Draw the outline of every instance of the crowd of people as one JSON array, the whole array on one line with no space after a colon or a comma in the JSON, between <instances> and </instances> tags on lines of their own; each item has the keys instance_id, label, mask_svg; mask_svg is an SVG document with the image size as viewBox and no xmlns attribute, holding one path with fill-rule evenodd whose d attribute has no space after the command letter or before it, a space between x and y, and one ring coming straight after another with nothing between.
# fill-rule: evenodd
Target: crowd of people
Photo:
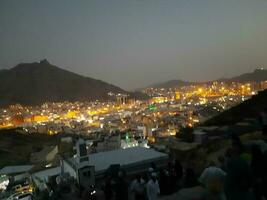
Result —
<instances>
[{"instance_id":1,"label":"crowd of people","mask_svg":"<svg viewBox=\"0 0 267 200\"><path fill-rule=\"evenodd\" d=\"M255 145L249 146L242 144L241 139L236 135L232 135L232 146L227 151L225 157L226 157L225 164L222 165L226 170L226 175L225 179L224 188L227 199L251 199L262 200L263 198L267 199L267 152L263 152L260 146Z\"/></svg>"},{"instance_id":2,"label":"crowd of people","mask_svg":"<svg viewBox=\"0 0 267 200\"><path fill-rule=\"evenodd\" d=\"M257 145L247 146L243 144L237 135L232 135L231 140L231 147L227 149L224 155L219 156L217 162L212 162L205 168L201 174L196 174L193 168L184 168L178 160L168 163L167 167L159 170L153 162L146 173L138 174L131 182L124 171L119 171L118 176L116 179L109 176L106 177L103 187L103 191L107 200L128 200L130 197L137 200L154 200L158 199L158 196L170 195L178 192L185 188L201 187L203 192L199 195L198 199L235 200L260 200L267 199L267 152L262 152L261 148Z\"/></svg>"},{"instance_id":3,"label":"crowd of people","mask_svg":"<svg viewBox=\"0 0 267 200\"><path fill-rule=\"evenodd\" d=\"M88 200L105 200L156 200L160 197L168 196L183 193L181 200L233 200L267 200L267 153L261 145L257 144L243 144L237 134L231 134L231 146L225 151L223 155L220 155L216 161L211 161L201 173L196 173L195 168L199 168L199 166L192 166L188 167L185 163L181 164L177 159L170 163L164 168L158 168L155 163L151 163L146 172L139 174L134 177L127 176L126 172L122 170L111 174L107 173L103 183L97 188L93 187L85 190L80 191L78 196ZM261 115L262 134L267 140L267 108ZM185 193L189 194L195 192L198 194L194 195L189 195L185 198ZM264 143L267 151L266 139ZM193 189L198 187L198 191ZM179 200L181 198L172 198Z\"/></svg>"},{"instance_id":4,"label":"crowd of people","mask_svg":"<svg viewBox=\"0 0 267 200\"><path fill-rule=\"evenodd\" d=\"M159 195L169 195L175 192L180 188L187 187L192 187L198 185L197 177L193 169L189 168L184 171L182 166L179 161L176 160L174 163L169 163L167 168L163 169L158 169L154 163L151 163L151 167L148 168L147 172L142 174L138 174L132 181L128 181L128 177L127 177L125 172L119 171L117 179L110 176L106 176L105 182L103 186L103 190L105 195L105 199L110 200L128 200L130 196L134 199L139 200L156 200Z\"/></svg>"}]
</instances>

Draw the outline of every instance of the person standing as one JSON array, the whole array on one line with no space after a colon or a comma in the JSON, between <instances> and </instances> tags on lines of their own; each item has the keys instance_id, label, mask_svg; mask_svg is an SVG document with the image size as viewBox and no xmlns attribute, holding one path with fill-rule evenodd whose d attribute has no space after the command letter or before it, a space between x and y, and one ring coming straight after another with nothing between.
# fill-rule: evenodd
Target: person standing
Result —
<instances>
[{"instance_id":1,"label":"person standing","mask_svg":"<svg viewBox=\"0 0 267 200\"><path fill-rule=\"evenodd\" d=\"M252 170L254 180L253 189L256 199L262 199L265 194L265 191L267 186L265 181L266 179L266 162L263 154L259 146L253 145L251 150L252 154L251 168Z\"/></svg>"},{"instance_id":2,"label":"person standing","mask_svg":"<svg viewBox=\"0 0 267 200\"><path fill-rule=\"evenodd\" d=\"M118 176L118 178L115 185L115 200L128 200L128 184L126 180L125 179L125 175L123 171L119 171Z\"/></svg>"},{"instance_id":3,"label":"person standing","mask_svg":"<svg viewBox=\"0 0 267 200\"><path fill-rule=\"evenodd\" d=\"M184 182L183 185L185 188L189 188L197 186L199 184L197 178L197 177L194 170L191 168L187 168L185 172Z\"/></svg>"},{"instance_id":4,"label":"person standing","mask_svg":"<svg viewBox=\"0 0 267 200\"><path fill-rule=\"evenodd\" d=\"M226 200L226 197L224 191L224 181L226 174L223 170L219 168L214 166L210 166L203 171L199 179L199 182L206 188L207 192L207 196L214 199L222 200Z\"/></svg>"},{"instance_id":5,"label":"person standing","mask_svg":"<svg viewBox=\"0 0 267 200\"><path fill-rule=\"evenodd\" d=\"M253 193L250 191L252 191L253 181L253 177L251 169L247 162L239 157L233 157L228 161L227 166L227 173L225 179L224 185L224 189L226 196L227 200L253 200L255 199Z\"/></svg>"},{"instance_id":6,"label":"person standing","mask_svg":"<svg viewBox=\"0 0 267 200\"><path fill-rule=\"evenodd\" d=\"M106 200L111 200L113 197L112 183L111 183L112 181L110 176L107 176L105 181L104 190Z\"/></svg>"},{"instance_id":7,"label":"person standing","mask_svg":"<svg viewBox=\"0 0 267 200\"><path fill-rule=\"evenodd\" d=\"M130 190L134 193L135 200L144 200L146 199L145 192L145 182L141 176L142 175L137 175L136 180L135 178L133 182L132 182Z\"/></svg>"},{"instance_id":8,"label":"person standing","mask_svg":"<svg viewBox=\"0 0 267 200\"><path fill-rule=\"evenodd\" d=\"M260 116L262 128L262 133L263 135L267 135L267 108L265 108L263 112L262 112Z\"/></svg>"},{"instance_id":9,"label":"person standing","mask_svg":"<svg viewBox=\"0 0 267 200\"><path fill-rule=\"evenodd\" d=\"M154 171L151 175L150 179L147 184L146 186L147 194L147 199L150 200L157 200L158 195L160 192L159 185L157 179L157 175Z\"/></svg>"}]
</instances>

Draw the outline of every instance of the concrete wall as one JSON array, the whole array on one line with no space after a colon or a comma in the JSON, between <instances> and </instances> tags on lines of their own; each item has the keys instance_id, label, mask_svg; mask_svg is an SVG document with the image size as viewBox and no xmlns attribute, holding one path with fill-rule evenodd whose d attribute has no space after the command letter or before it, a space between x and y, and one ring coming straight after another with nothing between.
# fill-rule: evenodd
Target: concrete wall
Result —
<instances>
[{"instance_id":1,"label":"concrete wall","mask_svg":"<svg viewBox=\"0 0 267 200\"><path fill-rule=\"evenodd\" d=\"M65 173L69 173L71 177L74 177L74 179L77 179L77 174L75 170L76 169L72 169L74 168L66 161L64 160L62 161L63 165L63 172Z\"/></svg>"}]
</instances>

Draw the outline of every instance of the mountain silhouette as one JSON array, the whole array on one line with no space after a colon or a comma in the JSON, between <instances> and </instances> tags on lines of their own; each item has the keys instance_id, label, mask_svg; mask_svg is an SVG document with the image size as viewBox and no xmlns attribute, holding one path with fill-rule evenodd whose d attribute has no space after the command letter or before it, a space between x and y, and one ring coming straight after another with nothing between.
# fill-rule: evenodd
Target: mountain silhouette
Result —
<instances>
[{"instance_id":1,"label":"mountain silhouette","mask_svg":"<svg viewBox=\"0 0 267 200\"><path fill-rule=\"evenodd\" d=\"M255 69L253 72L249 73L245 73L241 75L237 76L228 79L224 79L227 81L238 82L258 82L267 80L267 70L262 68L258 68L260 69Z\"/></svg>"},{"instance_id":2,"label":"mountain silhouette","mask_svg":"<svg viewBox=\"0 0 267 200\"><path fill-rule=\"evenodd\" d=\"M255 69L253 72L249 73L245 73L238 76L235 76L231 78L223 78L216 80L215 81L228 82L258 82L267 80L267 70L262 68L257 68L259 69ZM191 85L201 84L206 83L210 83L214 81L212 81L193 82L191 82L178 79L176 80L172 80L160 83L158 83L151 85L145 88L173 88Z\"/></svg>"},{"instance_id":3,"label":"mountain silhouette","mask_svg":"<svg viewBox=\"0 0 267 200\"><path fill-rule=\"evenodd\" d=\"M0 105L6 105L19 103L23 105L37 105L45 102L80 101L89 101L98 100L102 101L115 99L107 93L119 94L118 93L126 94L133 98L146 98L145 94L137 93L131 93L111 84L109 84L103 81L79 75L69 71L60 68L51 64L46 59L39 62L29 63L22 63L8 70L0 70Z\"/></svg>"},{"instance_id":4,"label":"mountain silhouette","mask_svg":"<svg viewBox=\"0 0 267 200\"><path fill-rule=\"evenodd\" d=\"M171 80L169 81L163 82L154 84L147 87L148 88L172 88L185 86L193 84L192 82L189 82L181 80Z\"/></svg>"}]
</instances>

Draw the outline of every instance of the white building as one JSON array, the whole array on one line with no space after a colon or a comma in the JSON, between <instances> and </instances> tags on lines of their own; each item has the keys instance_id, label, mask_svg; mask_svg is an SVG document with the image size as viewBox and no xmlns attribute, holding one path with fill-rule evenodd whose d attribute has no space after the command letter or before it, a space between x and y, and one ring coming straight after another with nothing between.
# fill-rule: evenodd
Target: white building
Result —
<instances>
[{"instance_id":1,"label":"white building","mask_svg":"<svg viewBox=\"0 0 267 200\"><path fill-rule=\"evenodd\" d=\"M76 180L77 180L78 184L86 188L95 183L95 180L94 167L89 161L89 156L87 153L86 144L84 140L80 139L79 139L76 144L76 149L77 153L74 158L63 158L61 161L61 168L62 174L67 173Z\"/></svg>"},{"instance_id":2,"label":"white building","mask_svg":"<svg viewBox=\"0 0 267 200\"><path fill-rule=\"evenodd\" d=\"M168 159L168 155L164 153L158 152L153 149L150 149L142 147L132 147L134 148L121 149L105 152L96 153L91 155L89 155L90 160L89 161L90 165L96 166L95 167L95 173L97 177L102 177L106 171L110 166L110 165L114 165L119 164L123 170L124 169L127 173L128 174L135 174L137 173L146 171L149 167L152 161L153 162L159 167L162 167L167 165Z\"/></svg>"},{"instance_id":3,"label":"white building","mask_svg":"<svg viewBox=\"0 0 267 200\"><path fill-rule=\"evenodd\" d=\"M155 163L159 168L167 166L168 160L168 155L164 153L158 152L153 149L150 149L142 147L136 147L124 149L118 149L110 151L91 154L87 154L86 145L85 141L80 139L76 144L77 153L74 157L68 158L62 158L60 167L53 168L38 172L34 174L34 176L38 182L41 180L45 182L49 179L49 176L54 176L66 174L69 174L69 176L74 178L80 185L86 188L95 183L95 180L103 178L106 172L111 165L118 165L128 173L126 174L135 174L147 171L150 166L151 162Z\"/></svg>"}]
</instances>

